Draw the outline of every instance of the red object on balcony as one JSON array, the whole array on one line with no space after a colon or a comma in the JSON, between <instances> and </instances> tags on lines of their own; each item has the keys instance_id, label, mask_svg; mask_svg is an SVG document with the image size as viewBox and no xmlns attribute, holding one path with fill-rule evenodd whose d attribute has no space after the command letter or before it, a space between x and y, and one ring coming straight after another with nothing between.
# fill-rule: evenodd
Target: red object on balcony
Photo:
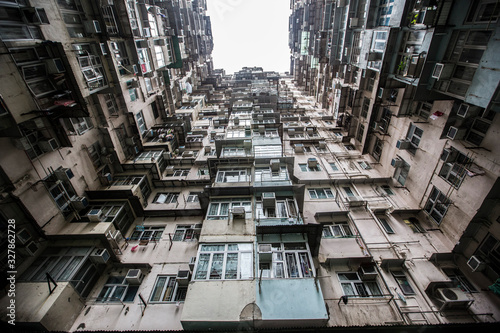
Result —
<instances>
[{"instance_id":1,"label":"red object on balcony","mask_svg":"<svg viewBox=\"0 0 500 333\"><path fill-rule=\"evenodd\" d=\"M74 100L58 100L53 103L56 105L68 106L72 106L76 105L76 102Z\"/></svg>"}]
</instances>

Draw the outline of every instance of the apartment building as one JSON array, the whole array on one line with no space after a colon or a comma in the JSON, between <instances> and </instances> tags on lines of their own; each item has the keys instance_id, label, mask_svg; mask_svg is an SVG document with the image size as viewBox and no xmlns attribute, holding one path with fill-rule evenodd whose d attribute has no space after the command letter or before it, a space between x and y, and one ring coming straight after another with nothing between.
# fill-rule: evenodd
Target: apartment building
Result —
<instances>
[{"instance_id":1,"label":"apartment building","mask_svg":"<svg viewBox=\"0 0 500 333\"><path fill-rule=\"evenodd\" d=\"M489 328L500 319L499 278L499 217L498 116L498 63L495 59L498 19L497 1L291 1L290 25L291 71L289 75L248 66L233 74L212 67L211 54L213 42L206 0L149 1L19 0L0 2L0 36L2 40L0 138L2 244L7 248L8 220L16 220L16 326L28 329L68 331L233 330L374 327L414 330L449 326ZM10 299L5 288L0 299L3 322ZM2 269L10 271L8 253L2 251Z\"/></svg>"}]
</instances>

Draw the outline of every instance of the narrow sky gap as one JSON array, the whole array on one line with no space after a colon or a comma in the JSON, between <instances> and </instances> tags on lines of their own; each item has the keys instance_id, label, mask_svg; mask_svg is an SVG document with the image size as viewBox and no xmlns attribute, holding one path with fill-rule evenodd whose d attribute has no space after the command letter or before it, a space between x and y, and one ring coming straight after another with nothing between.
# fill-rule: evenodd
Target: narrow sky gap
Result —
<instances>
[{"instance_id":1,"label":"narrow sky gap","mask_svg":"<svg viewBox=\"0 0 500 333\"><path fill-rule=\"evenodd\" d=\"M259 66L266 70L271 70L281 72L289 71L290 65L290 51L288 45L288 23L290 12L290 4L288 0L244 0L208 0L208 13L211 19L214 43L213 58L215 68L224 68L227 73L233 73L245 66Z\"/></svg>"}]
</instances>

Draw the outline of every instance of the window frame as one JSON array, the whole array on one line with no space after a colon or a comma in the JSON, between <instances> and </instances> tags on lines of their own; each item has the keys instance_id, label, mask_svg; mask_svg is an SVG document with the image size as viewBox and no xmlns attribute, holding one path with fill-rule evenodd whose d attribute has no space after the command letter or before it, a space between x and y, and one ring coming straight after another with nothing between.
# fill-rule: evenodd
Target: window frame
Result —
<instances>
[{"instance_id":1,"label":"window frame","mask_svg":"<svg viewBox=\"0 0 500 333\"><path fill-rule=\"evenodd\" d=\"M158 192L155 196L152 203L157 204L176 204L180 195L180 192ZM165 196L165 200L162 202L159 201L159 199L162 195Z\"/></svg>"},{"instance_id":2,"label":"window frame","mask_svg":"<svg viewBox=\"0 0 500 333\"><path fill-rule=\"evenodd\" d=\"M107 281L102 288L97 299L97 303L111 303L120 302L129 303L133 303L136 296L138 292L139 286L131 285L127 282L125 276L115 276L111 275L113 276L109 276ZM109 298L114 296L112 296L118 289L123 288L122 294L115 300L110 300ZM114 278L118 280L118 279L122 278L122 283L111 283L110 280ZM105 293L105 296L101 296L106 289L111 289L111 291ZM132 296L132 299L126 301L127 296Z\"/></svg>"},{"instance_id":3,"label":"window frame","mask_svg":"<svg viewBox=\"0 0 500 333\"><path fill-rule=\"evenodd\" d=\"M413 288L410 284L406 275L402 270L391 270L391 273L394 279L397 283L399 287L399 288L404 295L415 295L416 293Z\"/></svg>"},{"instance_id":4,"label":"window frame","mask_svg":"<svg viewBox=\"0 0 500 333\"><path fill-rule=\"evenodd\" d=\"M308 191L310 199L320 199L320 200L332 198L333 198L334 200L335 196L331 188L309 188ZM321 197L321 192L323 192L324 197ZM311 193L314 192L314 195Z\"/></svg>"},{"instance_id":5,"label":"window frame","mask_svg":"<svg viewBox=\"0 0 500 333\"><path fill-rule=\"evenodd\" d=\"M383 297L380 287L376 281L364 281L360 279L358 272L338 272L337 275L338 280L343 292L343 296L352 297L366 298L377 297ZM344 285L349 285L353 293L351 294L346 292ZM368 287L369 284L373 287L376 287L378 293L373 293L373 290ZM361 287L364 292L363 294L360 294L361 289L357 289ZM341 275L345 275L346 279L341 279ZM355 279L349 278L347 277L353 277L354 275L358 278Z\"/></svg>"},{"instance_id":6,"label":"window frame","mask_svg":"<svg viewBox=\"0 0 500 333\"><path fill-rule=\"evenodd\" d=\"M155 304L168 303L184 302L186 295L187 291L187 287L183 287L179 285L174 275L164 275L162 274L157 276L149 298L149 303ZM165 280L164 286L160 286L161 289L158 294L155 294L161 280ZM169 296L167 300L164 300L165 296ZM158 300L153 300L154 297L155 299L158 295ZM169 293L169 288L172 288L170 292Z\"/></svg>"},{"instance_id":7,"label":"window frame","mask_svg":"<svg viewBox=\"0 0 500 333\"><path fill-rule=\"evenodd\" d=\"M449 199L435 186L433 186L426 203L424 207L424 211L428 214L428 216L432 218L437 225L440 225L446 214L451 203ZM440 212L440 208L443 208Z\"/></svg>"},{"instance_id":8,"label":"window frame","mask_svg":"<svg viewBox=\"0 0 500 333\"><path fill-rule=\"evenodd\" d=\"M348 221L342 221L340 222L334 222L327 224L323 224L322 238L349 238L356 237L352 230Z\"/></svg>"}]
</instances>

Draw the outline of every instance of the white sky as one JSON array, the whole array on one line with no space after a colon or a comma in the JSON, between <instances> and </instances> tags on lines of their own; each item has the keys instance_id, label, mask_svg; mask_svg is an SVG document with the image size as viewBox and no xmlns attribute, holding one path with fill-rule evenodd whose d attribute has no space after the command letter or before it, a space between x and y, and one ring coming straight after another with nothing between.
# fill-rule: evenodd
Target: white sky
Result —
<instances>
[{"instance_id":1,"label":"white sky","mask_svg":"<svg viewBox=\"0 0 500 333\"><path fill-rule=\"evenodd\" d=\"M290 0L207 0L208 6L208 14L211 20L214 48L212 55L214 63L214 68L224 68L227 74L231 74L246 66L259 66L266 70L282 72L290 71L290 50L288 46L288 21L290 12Z\"/></svg>"}]
</instances>

